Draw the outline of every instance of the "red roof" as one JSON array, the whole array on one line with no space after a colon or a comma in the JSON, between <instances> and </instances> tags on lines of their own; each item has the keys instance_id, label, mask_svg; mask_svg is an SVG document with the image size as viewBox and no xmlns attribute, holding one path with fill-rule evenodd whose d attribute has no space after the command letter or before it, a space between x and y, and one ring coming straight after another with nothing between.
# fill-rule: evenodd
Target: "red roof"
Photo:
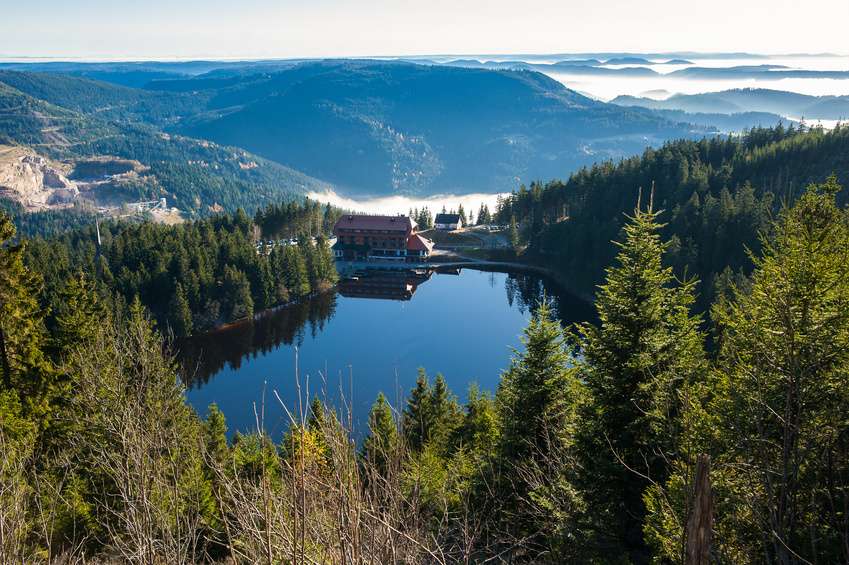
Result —
<instances>
[{"instance_id":1,"label":"red roof","mask_svg":"<svg viewBox=\"0 0 849 565\"><path fill-rule=\"evenodd\" d=\"M420 251L424 250L430 252L434 245L432 241L418 234L414 234L409 237L407 244L407 250Z\"/></svg>"},{"instance_id":2,"label":"red roof","mask_svg":"<svg viewBox=\"0 0 849 565\"><path fill-rule=\"evenodd\" d=\"M406 216L357 215L343 215L337 222L334 228L334 232L339 229L381 230L411 232L417 225L410 217Z\"/></svg>"}]
</instances>

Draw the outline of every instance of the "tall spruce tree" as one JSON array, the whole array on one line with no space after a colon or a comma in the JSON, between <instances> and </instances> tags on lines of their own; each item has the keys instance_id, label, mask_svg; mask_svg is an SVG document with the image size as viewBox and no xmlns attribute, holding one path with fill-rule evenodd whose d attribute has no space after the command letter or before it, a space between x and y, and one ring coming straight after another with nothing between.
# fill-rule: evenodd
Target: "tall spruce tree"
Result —
<instances>
[{"instance_id":1,"label":"tall spruce tree","mask_svg":"<svg viewBox=\"0 0 849 565\"><path fill-rule=\"evenodd\" d=\"M428 439L431 426L431 411L429 406L432 390L429 380L424 368L419 367L416 383L407 401L402 417L402 428L407 445L414 452L420 451Z\"/></svg>"},{"instance_id":2,"label":"tall spruce tree","mask_svg":"<svg viewBox=\"0 0 849 565\"><path fill-rule=\"evenodd\" d=\"M511 216L510 218L508 236L509 234L509 240L511 247L514 251L518 251L520 244L520 236L515 216Z\"/></svg>"},{"instance_id":3,"label":"tall spruce tree","mask_svg":"<svg viewBox=\"0 0 849 565\"><path fill-rule=\"evenodd\" d=\"M308 295L311 291L308 271L304 255L300 250L300 246L290 245L285 247L283 254L283 267L286 286L292 298L300 298Z\"/></svg>"},{"instance_id":4,"label":"tall spruce tree","mask_svg":"<svg viewBox=\"0 0 849 565\"><path fill-rule=\"evenodd\" d=\"M47 335L44 323L45 313L38 302L41 289L41 277L25 266L23 260L23 244L13 243L16 230L10 218L0 211L0 386L19 398L25 413L43 426L49 422L51 397L56 393L55 372L44 352L44 347L47 343Z\"/></svg>"},{"instance_id":5,"label":"tall spruce tree","mask_svg":"<svg viewBox=\"0 0 849 565\"><path fill-rule=\"evenodd\" d=\"M193 324L191 308L183 286L178 282L176 284L174 294L171 300L169 311L169 322L172 329L177 336L187 336L191 334L193 330Z\"/></svg>"},{"instance_id":6,"label":"tall spruce tree","mask_svg":"<svg viewBox=\"0 0 849 565\"><path fill-rule=\"evenodd\" d=\"M667 244L662 242L658 232L663 227L651 205L643 212L639 204L626 226L615 264L607 269L605 283L599 287L596 298L599 325L581 324L575 339L581 354L579 365L581 380L586 383L591 397L580 418L579 445L582 471L580 483L586 500L589 543L611 561L620 559L637 563L647 563L649 556L643 534L646 512L643 495L652 482L665 482L669 475L668 461L674 457L678 446L680 403L678 392L683 385L700 377L706 368L699 318L690 314L694 298L694 280L680 283L662 260Z\"/></svg>"},{"instance_id":7,"label":"tall spruce tree","mask_svg":"<svg viewBox=\"0 0 849 565\"><path fill-rule=\"evenodd\" d=\"M762 257L755 258L750 290L738 290L731 301L714 312L720 334L720 357L710 385L703 427L712 446L718 472L713 480L723 495L717 499L717 528L723 551L740 562L801 563L849 563L849 529L846 510L849 506L849 247L849 213L834 204L839 187L834 176L822 185L811 185L793 207L782 212L770 240L764 239Z\"/></svg>"},{"instance_id":8,"label":"tall spruce tree","mask_svg":"<svg viewBox=\"0 0 849 565\"><path fill-rule=\"evenodd\" d=\"M252 317L254 313L254 306L250 284L244 272L228 265L224 270L223 292L226 303L225 315L227 316L227 321L233 321Z\"/></svg>"},{"instance_id":9,"label":"tall spruce tree","mask_svg":"<svg viewBox=\"0 0 849 565\"><path fill-rule=\"evenodd\" d=\"M369 418L369 434L364 441L363 452L366 460L370 462L378 473L385 476L388 472L394 453L399 441L397 428L388 402L381 391L378 396L370 411Z\"/></svg>"},{"instance_id":10,"label":"tall spruce tree","mask_svg":"<svg viewBox=\"0 0 849 565\"><path fill-rule=\"evenodd\" d=\"M66 355L76 348L86 345L97 335L100 325L106 322L107 310L96 290L93 282L84 273L80 272L69 278L59 293L60 300L55 313L55 329L52 334L53 347L62 356Z\"/></svg>"},{"instance_id":11,"label":"tall spruce tree","mask_svg":"<svg viewBox=\"0 0 849 565\"><path fill-rule=\"evenodd\" d=\"M442 374L438 373L435 378L434 384L428 404L431 424L427 434L427 439L436 442L442 447L447 449L449 441L461 423L462 415L456 396L451 393Z\"/></svg>"},{"instance_id":12,"label":"tall spruce tree","mask_svg":"<svg viewBox=\"0 0 849 565\"><path fill-rule=\"evenodd\" d=\"M509 531L518 538L528 540L534 550L564 559L567 555L566 544L582 501L573 485L575 466L573 445L577 410L582 400L582 387L570 365L571 360L560 324L553 319L550 305L544 301L539 307L525 330L523 339L524 351L516 352L509 368L504 374L496 396L496 404L501 425L501 436L497 448L498 496L503 502L499 531Z\"/></svg>"}]
</instances>

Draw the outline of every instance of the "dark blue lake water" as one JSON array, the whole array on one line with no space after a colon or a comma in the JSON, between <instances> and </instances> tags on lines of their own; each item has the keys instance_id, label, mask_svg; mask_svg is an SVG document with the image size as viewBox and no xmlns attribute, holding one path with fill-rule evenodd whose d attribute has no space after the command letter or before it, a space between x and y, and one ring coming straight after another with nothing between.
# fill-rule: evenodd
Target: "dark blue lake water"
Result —
<instances>
[{"instance_id":1,"label":"dark blue lake water","mask_svg":"<svg viewBox=\"0 0 849 565\"><path fill-rule=\"evenodd\" d=\"M457 274L412 275L398 281L397 276L367 277L341 284L339 290L264 316L257 320L190 340L181 345L181 355L189 375L188 401L205 417L209 403L216 402L226 415L230 432L256 430L257 414L276 440L289 424L275 391L293 412L297 409L299 396L294 375L297 352L302 399L318 394L339 408L345 403L350 407L359 433L366 424L367 412L379 392L383 392L394 406L401 408L403 399L415 382L418 367L424 367L431 376L441 371L452 390L463 400L472 382L494 393L515 347L520 347L520 334L541 297L547 294L564 324L592 318L591 305L560 290L552 282L531 274L490 272L466 269Z\"/></svg>"}]
</instances>

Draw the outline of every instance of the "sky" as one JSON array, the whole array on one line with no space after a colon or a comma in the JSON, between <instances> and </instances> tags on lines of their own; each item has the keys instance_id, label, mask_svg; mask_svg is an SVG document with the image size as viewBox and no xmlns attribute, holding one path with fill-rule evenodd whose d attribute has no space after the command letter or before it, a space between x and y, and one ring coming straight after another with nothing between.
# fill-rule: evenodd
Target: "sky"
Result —
<instances>
[{"instance_id":1,"label":"sky","mask_svg":"<svg viewBox=\"0 0 849 565\"><path fill-rule=\"evenodd\" d=\"M377 56L449 54L548 53L608 51L740 51L767 53L849 52L846 30L849 23L849 0L524 0L203 0L0 0L0 57L102 58L107 59L268 58Z\"/></svg>"}]
</instances>

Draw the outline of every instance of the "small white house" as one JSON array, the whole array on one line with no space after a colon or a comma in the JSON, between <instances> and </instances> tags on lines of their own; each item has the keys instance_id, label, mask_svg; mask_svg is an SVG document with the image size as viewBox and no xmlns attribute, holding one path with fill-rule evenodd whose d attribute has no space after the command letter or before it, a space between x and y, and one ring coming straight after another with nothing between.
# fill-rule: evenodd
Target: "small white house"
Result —
<instances>
[{"instance_id":1,"label":"small white house","mask_svg":"<svg viewBox=\"0 0 849 565\"><path fill-rule=\"evenodd\" d=\"M451 231L461 229L463 226L462 220L459 214L454 214L440 213L435 216L434 227L438 230Z\"/></svg>"}]
</instances>

